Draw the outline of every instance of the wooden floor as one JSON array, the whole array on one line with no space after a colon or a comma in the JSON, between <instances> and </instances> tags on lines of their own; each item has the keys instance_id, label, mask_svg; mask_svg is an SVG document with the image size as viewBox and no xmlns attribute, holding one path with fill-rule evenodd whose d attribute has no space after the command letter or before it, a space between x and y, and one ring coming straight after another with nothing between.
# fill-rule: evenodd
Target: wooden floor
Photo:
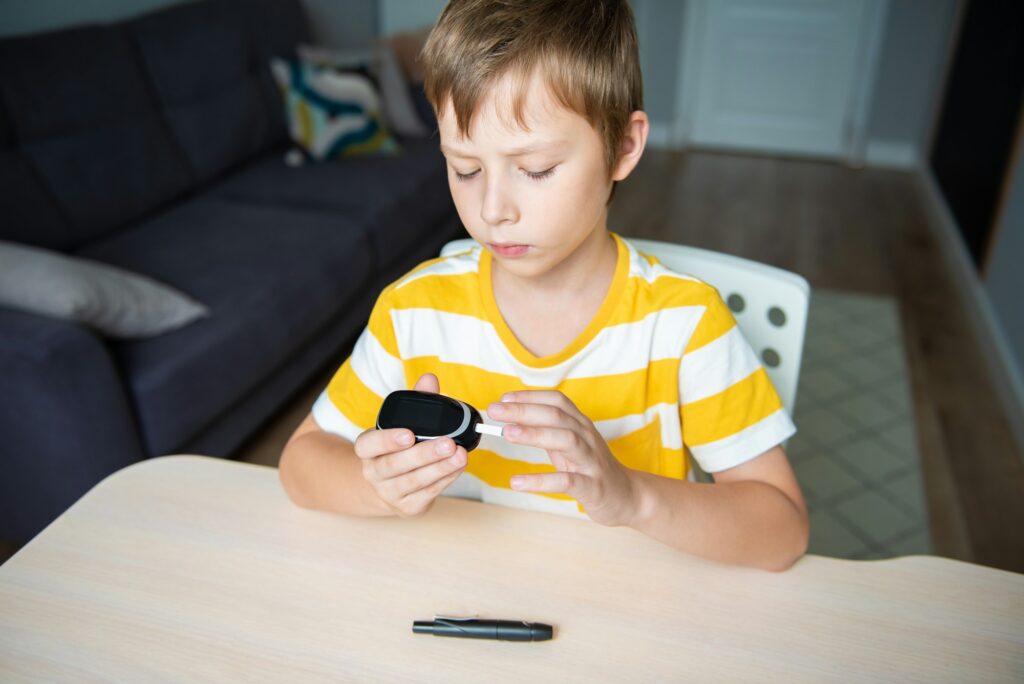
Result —
<instances>
[{"instance_id":1,"label":"wooden floor","mask_svg":"<svg viewBox=\"0 0 1024 684\"><path fill-rule=\"evenodd\" d=\"M968 321L965 300L957 290L913 174L907 172L850 168L833 163L708 153L677 153L649 150L633 176L617 190L608 227L623 235L671 241L740 255L801 273L815 287L896 297L899 302L913 390L926 493L937 554L1024 573L1024 456L1019 452Z\"/></svg>"}]
</instances>

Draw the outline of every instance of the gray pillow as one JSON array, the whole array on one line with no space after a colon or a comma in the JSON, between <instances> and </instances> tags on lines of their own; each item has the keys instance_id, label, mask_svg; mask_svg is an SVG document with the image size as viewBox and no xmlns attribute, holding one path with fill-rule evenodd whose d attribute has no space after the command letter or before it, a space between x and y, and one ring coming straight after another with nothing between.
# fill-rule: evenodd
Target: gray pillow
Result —
<instances>
[{"instance_id":1,"label":"gray pillow","mask_svg":"<svg viewBox=\"0 0 1024 684\"><path fill-rule=\"evenodd\" d=\"M0 305L89 325L107 336L119 338L133 338L153 336L181 327L209 314L208 308L178 291L153 279L104 264L21 244L0 241Z\"/></svg>"}]
</instances>

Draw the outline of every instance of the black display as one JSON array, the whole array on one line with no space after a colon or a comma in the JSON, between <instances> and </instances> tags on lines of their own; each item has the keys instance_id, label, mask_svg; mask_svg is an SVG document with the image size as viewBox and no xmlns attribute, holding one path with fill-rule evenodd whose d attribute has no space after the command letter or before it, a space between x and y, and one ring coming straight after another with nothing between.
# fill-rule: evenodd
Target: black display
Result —
<instances>
[{"instance_id":1,"label":"black display","mask_svg":"<svg viewBox=\"0 0 1024 684\"><path fill-rule=\"evenodd\" d=\"M447 435L468 451L478 447L480 436L476 426L483 420L475 408L458 400L443 395L412 390L400 390L391 393L386 397L377 418L377 429L408 428L415 434L417 442Z\"/></svg>"}]
</instances>

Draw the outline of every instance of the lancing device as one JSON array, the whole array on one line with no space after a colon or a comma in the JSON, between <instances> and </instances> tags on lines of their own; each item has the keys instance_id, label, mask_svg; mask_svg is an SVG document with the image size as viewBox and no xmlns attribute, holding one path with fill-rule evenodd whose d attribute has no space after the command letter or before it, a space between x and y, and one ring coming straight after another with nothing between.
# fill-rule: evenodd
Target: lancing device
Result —
<instances>
[{"instance_id":1,"label":"lancing device","mask_svg":"<svg viewBox=\"0 0 1024 684\"><path fill-rule=\"evenodd\" d=\"M501 427L484 423L479 412L473 407L459 400L439 394L410 390L398 390L387 395L378 414L376 425L377 429L407 428L413 432L417 442L442 437L449 437L468 451L478 447L482 433L501 437Z\"/></svg>"},{"instance_id":2,"label":"lancing device","mask_svg":"<svg viewBox=\"0 0 1024 684\"><path fill-rule=\"evenodd\" d=\"M490 620L474 618L449 618L437 616L433 621L414 621L412 632L430 634L437 636L515 641L538 641L551 640L553 633L552 626L546 624L504 620Z\"/></svg>"}]
</instances>

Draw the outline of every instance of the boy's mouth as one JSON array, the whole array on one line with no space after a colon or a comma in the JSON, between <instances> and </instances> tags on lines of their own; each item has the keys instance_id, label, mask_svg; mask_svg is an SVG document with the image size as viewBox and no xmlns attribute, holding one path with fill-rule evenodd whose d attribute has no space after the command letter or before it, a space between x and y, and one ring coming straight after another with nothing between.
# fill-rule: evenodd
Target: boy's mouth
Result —
<instances>
[{"instance_id":1,"label":"boy's mouth","mask_svg":"<svg viewBox=\"0 0 1024 684\"><path fill-rule=\"evenodd\" d=\"M497 255L503 257L517 257L526 253L529 249L529 245L508 243L504 244L493 243L489 243L490 249Z\"/></svg>"}]
</instances>

